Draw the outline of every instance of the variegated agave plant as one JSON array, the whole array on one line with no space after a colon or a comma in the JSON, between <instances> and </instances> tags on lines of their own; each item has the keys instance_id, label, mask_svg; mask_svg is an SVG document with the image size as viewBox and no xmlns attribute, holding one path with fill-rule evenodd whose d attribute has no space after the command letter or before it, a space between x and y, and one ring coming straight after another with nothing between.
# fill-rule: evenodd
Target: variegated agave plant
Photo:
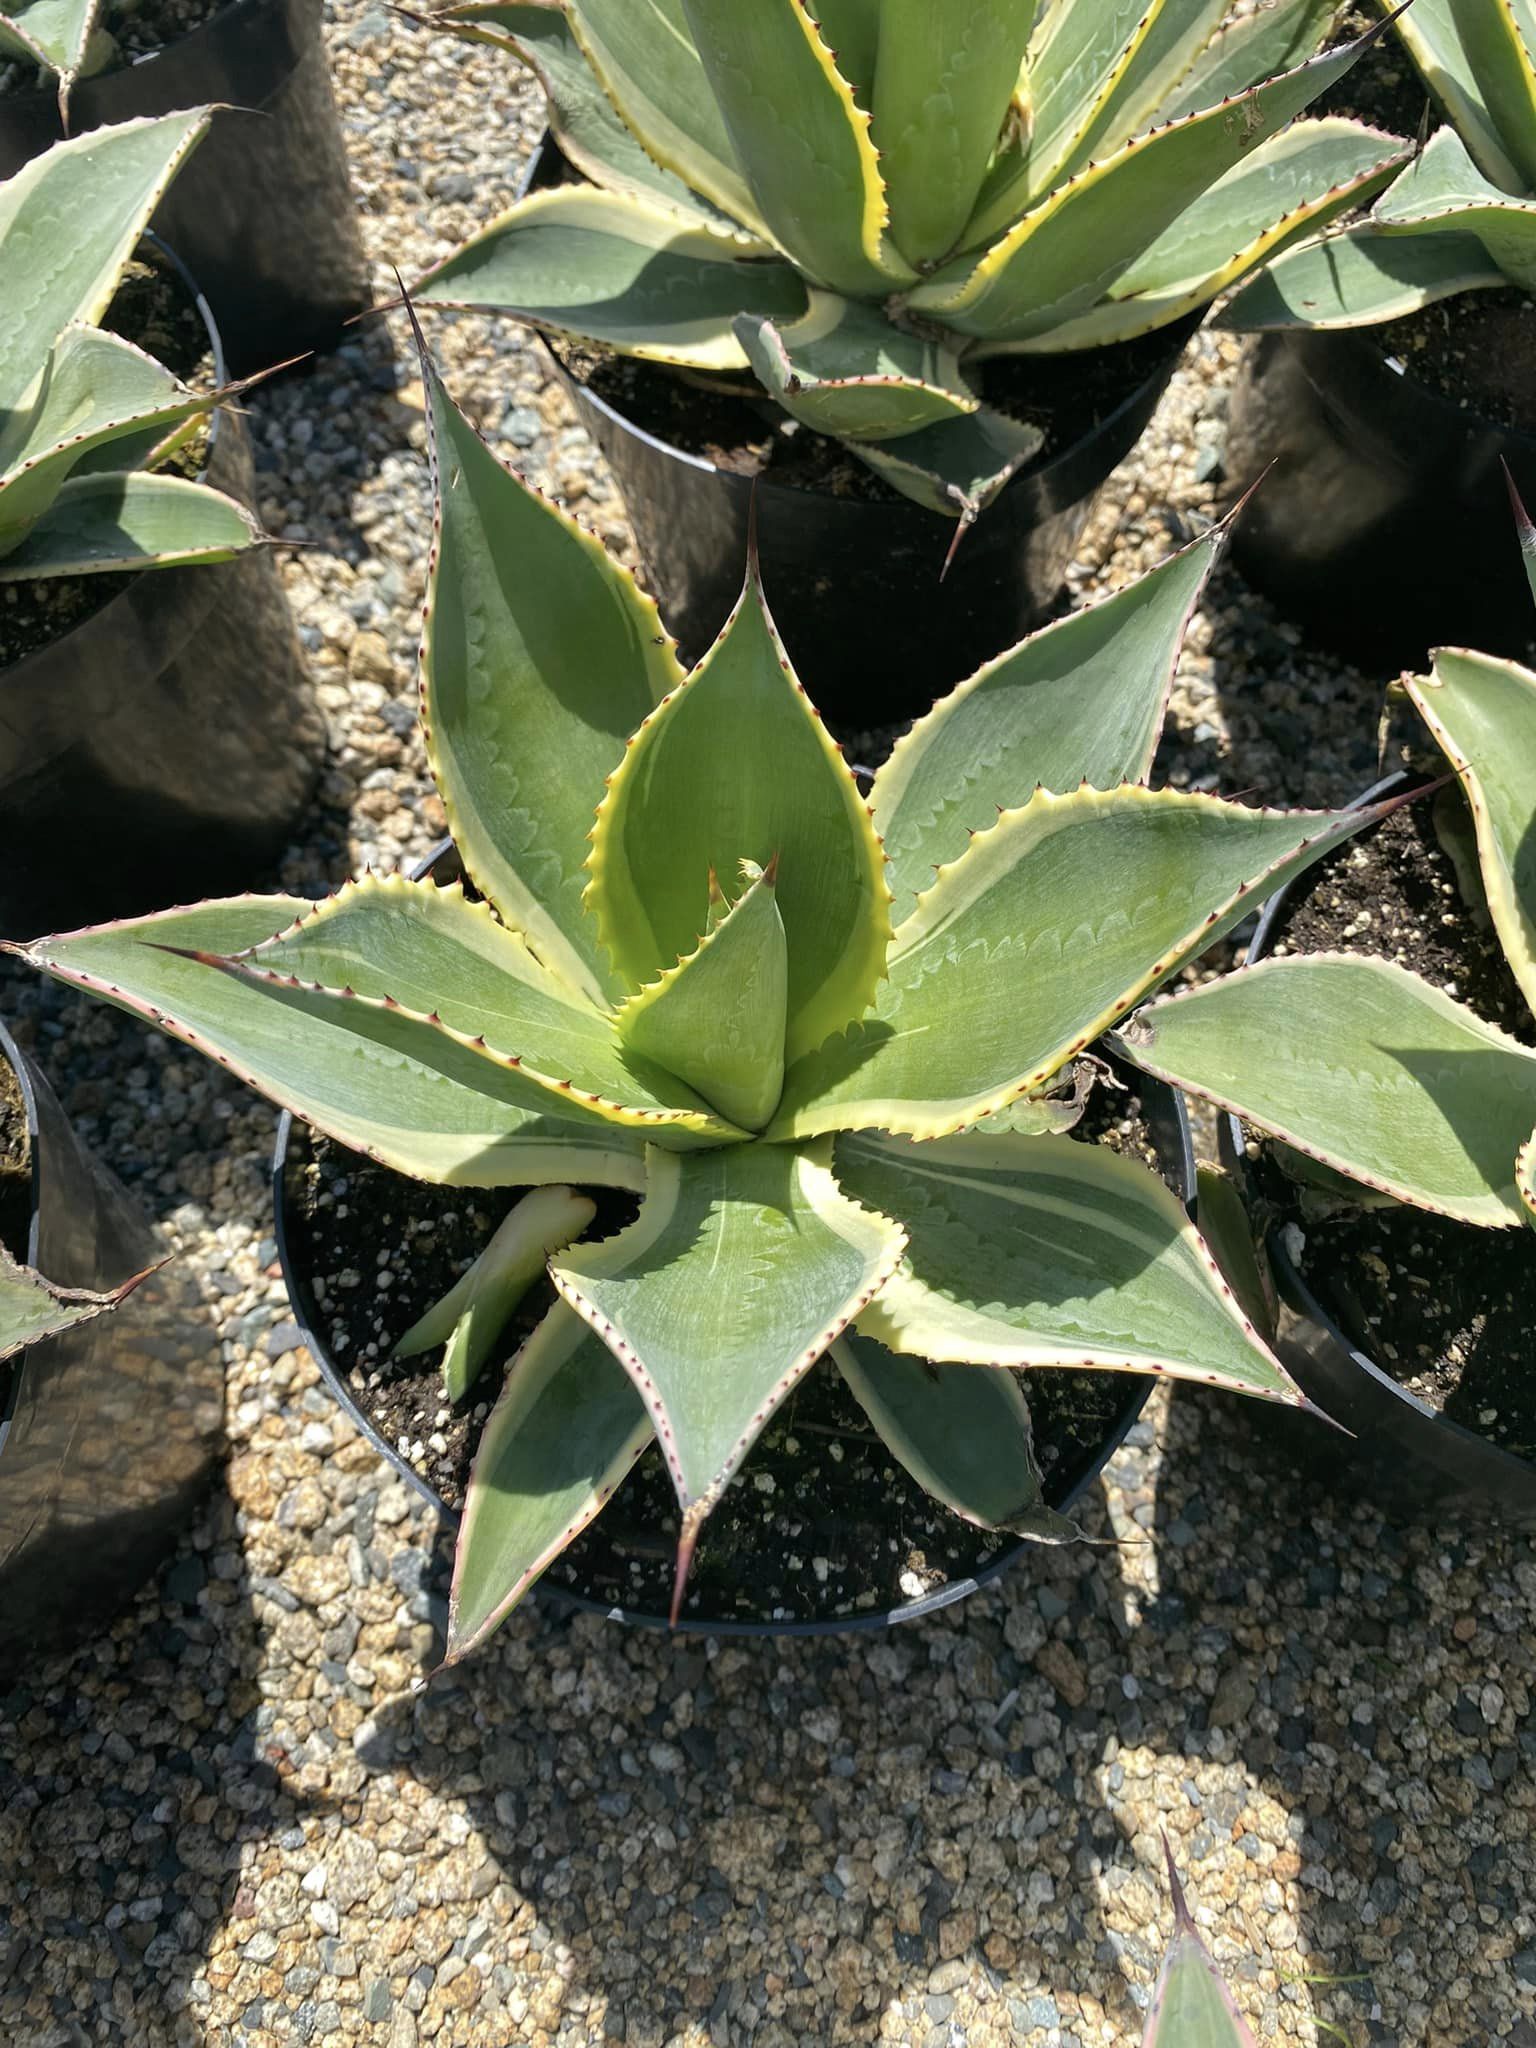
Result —
<instances>
[{"instance_id":1,"label":"variegated agave plant","mask_svg":"<svg viewBox=\"0 0 1536 2048\"><path fill-rule=\"evenodd\" d=\"M1094 348L1144 334L1199 310L1274 251L1371 195L1404 162L1404 143L1346 119L1292 120L1355 61L1366 39L1316 57L1340 8L1325 0L870 0L464 0L429 17L434 26L502 45L539 75L562 152L590 180L532 193L474 237L415 287L420 302L506 311L561 334L694 371L752 371L777 403L809 427L838 438L896 488L943 513L970 519L1041 444L1040 431L984 405L972 372L991 356Z\"/></svg>"},{"instance_id":2,"label":"variegated agave plant","mask_svg":"<svg viewBox=\"0 0 1536 2048\"><path fill-rule=\"evenodd\" d=\"M684 675L652 604L598 542L497 463L424 361L439 509L422 657L423 725L456 847L480 897L395 876L355 881L325 903L247 896L39 941L19 950L41 969L154 1019L337 1139L413 1176L457 1185L615 1186L643 1196L638 1221L614 1236L557 1250L548 1267L561 1297L513 1364L478 1451L459 1547L449 1656L478 1643L605 1500L640 1452L658 1441L682 1505L678 1598L701 1527L769 1416L828 1351L896 1455L962 1514L992 1525L1048 1530L1019 1382L1004 1367L1068 1365L1169 1373L1283 1400L1296 1398L1167 1188L1141 1163L1065 1137L1061 1082L1102 1031L1233 925L1262 894L1378 814L1265 811L1145 786L1182 633L1218 542L1208 536L1108 601L1051 626L981 671L912 730L864 799L778 644L754 568L735 612L698 668ZM561 1196L502 1249L513 1266L565 1242L587 1219ZM442 1330L475 1307L475 1282L443 1311Z\"/></svg>"},{"instance_id":3,"label":"variegated agave plant","mask_svg":"<svg viewBox=\"0 0 1536 2048\"><path fill-rule=\"evenodd\" d=\"M212 110L202 109L105 128L54 146L0 187L0 581L224 560L263 538L254 520L235 500L200 482L157 472L209 411L244 386L194 392L141 348L95 325L109 306L159 199L180 165L207 132Z\"/></svg>"},{"instance_id":4,"label":"variegated agave plant","mask_svg":"<svg viewBox=\"0 0 1536 2048\"><path fill-rule=\"evenodd\" d=\"M41 74L55 79L61 118L67 129L69 97L76 80L104 69L116 54L116 45L102 18L106 10L102 0L11 0L0 12L0 59L34 65Z\"/></svg>"},{"instance_id":5,"label":"variegated agave plant","mask_svg":"<svg viewBox=\"0 0 1536 2048\"><path fill-rule=\"evenodd\" d=\"M1236 296L1223 313L1223 325L1254 329L1297 327L1347 328L1395 319L1457 292L1504 287L1536 289L1536 0L1415 0L1396 22L1397 32L1448 122L1433 135L1415 162L1381 195L1365 220L1286 250Z\"/></svg>"}]
</instances>

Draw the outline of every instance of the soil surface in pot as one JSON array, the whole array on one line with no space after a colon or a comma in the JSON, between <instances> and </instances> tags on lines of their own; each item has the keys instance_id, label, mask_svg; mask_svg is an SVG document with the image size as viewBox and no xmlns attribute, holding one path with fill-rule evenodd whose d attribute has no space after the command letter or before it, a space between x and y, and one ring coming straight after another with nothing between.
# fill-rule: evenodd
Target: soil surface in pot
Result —
<instances>
[{"instance_id":1,"label":"soil surface in pot","mask_svg":"<svg viewBox=\"0 0 1536 2048\"><path fill-rule=\"evenodd\" d=\"M1016 1542L1012 1535L976 1529L937 1504L887 1453L833 1368L824 1361L809 1373L760 1438L704 1530L691 1577L684 1613L747 1621L837 1618L887 1610L981 1570ZM456 1409L442 1397L439 1350L391 1365L391 1346L476 1256L521 1191L440 1188L417 1183L317 1136L295 1184L290 1165L290 1252L320 1302L317 1327L374 1427L452 1507L461 1506L480 1435L512 1354L556 1297L547 1280L531 1290L479 1383ZM547 1582L608 1603L664 1615L670 1602L677 1527L677 1499L660 1457L646 1454L595 1523L549 1570ZM1027 1389L1043 1473L1071 1473L1092 1460L1128 1393L1123 1376L1051 1370L1029 1375ZM1135 1093L1100 1083L1075 1134L1158 1163ZM634 1197L591 1188L600 1210L590 1236L610 1235L637 1213ZM304 1135L296 1130L291 1158L306 1158Z\"/></svg>"},{"instance_id":2,"label":"soil surface in pot","mask_svg":"<svg viewBox=\"0 0 1536 2048\"><path fill-rule=\"evenodd\" d=\"M222 11L228 0L129 0L129 4L107 0L101 22L114 47L110 56L92 75L119 70L155 54L193 32ZM35 64L21 59L0 60L0 103L8 96L55 90L51 74L41 73Z\"/></svg>"},{"instance_id":3,"label":"soil surface in pot","mask_svg":"<svg viewBox=\"0 0 1536 2048\"><path fill-rule=\"evenodd\" d=\"M1526 432L1536 431L1536 302L1514 287L1453 295L1402 319L1361 330L1404 374L1426 389L1497 424ZM1387 34L1310 110L1315 113L1345 114L1404 137L1416 137L1428 103L1430 133L1443 124L1440 111L1394 32ZM1375 8L1357 7L1345 17L1340 33L1357 34L1380 22Z\"/></svg>"},{"instance_id":4,"label":"soil surface in pot","mask_svg":"<svg viewBox=\"0 0 1536 2048\"><path fill-rule=\"evenodd\" d=\"M30 1145L25 1108L20 1085L9 1063L0 1055L0 1244L17 1261L26 1262L30 1233L32 1189ZM0 1415L4 1415L9 1403L15 1361L0 1362Z\"/></svg>"},{"instance_id":5,"label":"soil surface in pot","mask_svg":"<svg viewBox=\"0 0 1536 2048\"><path fill-rule=\"evenodd\" d=\"M146 247L143 260L132 261L100 326L138 345L193 389L212 389L216 373L208 333L193 296L179 272ZM0 584L0 672L35 649L63 636L110 602L134 579L131 571L68 577L38 577ZM210 434L209 422L201 420L190 438L160 468L165 473L197 478L206 466Z\"/></svg>"},{"instance_id":6,"label":"soil surface in pot","mask_svg":"<svg viewBox=\"0 0 1536 2048\"><path fill-rule=\"evenodd\" d=\"M1317 1298L1353 1343L1405 1389L1486 1440L1523 1457L1536 1455L1536 1368L1531 1335L1536 1329L1536 1232L1480 1230L1403 1206L1364 1207L1297 1190L1261 1142L1261 1186L1283 1221L1302 1233L1298 1267ZM1384 957L1410 968L1515 1036L1536 1043L1536 1028L1481 908L1467 909L1454 862L1437 836L1433 802L1408 805L1307 875L1277 935L1277 950L1300 954L1327 950ZM1464 802L1447 789L1448 812L1471 835ZM1511 1174L1523 1133L1510 1133Z\"/></svg>"}]
</instances>

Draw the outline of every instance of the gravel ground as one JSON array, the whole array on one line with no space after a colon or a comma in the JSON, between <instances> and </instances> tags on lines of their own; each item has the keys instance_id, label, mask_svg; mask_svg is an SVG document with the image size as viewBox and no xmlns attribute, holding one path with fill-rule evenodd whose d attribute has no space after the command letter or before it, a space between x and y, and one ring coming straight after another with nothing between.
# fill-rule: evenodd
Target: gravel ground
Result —
<instances>
[{"instance_id":1,"label":"gravel ground","mask_svg":"<svg viewBox=\"0 0 1536 2048\"><path fill-rule=\"evenodd\" d=\"M1119 1546L1051 1553L959 1609L883 1638L735 1645L624 1632L530 1602L475 1662L413 1698L440 1636L447 1555L427 1513L338 1416L300 1349L275 1266L265 1182L275 1117L216 1071L116 1014L9 976L0 994L85 1132L180 1239L220 1320L233 1451L226 1481L167 1570L111 1632L0 1697L0 2036L9 2048L365 2042L674 2044L900 2042L928 2048L1089 2048L1136 2039L1168 1919L1158 1831L1171 1837L1200 1916L1261 2041L1385 2048L1536 2048L1532 1678L1536 1567L1528 1541L1395 1529L1288 1476L1235 1403L1157 1395L1089 1514ZM306 890L416 854L443 830L414 731L411 677L428 519L420 387L395 320L251 404L270 529L303 542L285 568L332 730L323 806L280 880ZM372 255L416 270L507 199L538 110L495 53L431 40L381 8L344 0L331 17L338 80ZM1347 798L1371 775L1381 682L1316 656L1225 573L1189 637L1163 766L1171 781L1312 802ZM1149 565L1215 507L1231 344L1204 338L1090 525L1072 581L1083 596ZM499 445L622 545L623 511L534 345L476 319L435 329L456 390Z\"/></svg>"}]
</instances>

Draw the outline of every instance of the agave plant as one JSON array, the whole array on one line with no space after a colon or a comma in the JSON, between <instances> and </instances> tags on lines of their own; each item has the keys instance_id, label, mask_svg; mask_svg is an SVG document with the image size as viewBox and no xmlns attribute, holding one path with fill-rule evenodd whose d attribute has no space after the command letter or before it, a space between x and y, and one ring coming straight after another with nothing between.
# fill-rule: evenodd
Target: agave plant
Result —
<instances>
[{"instance_id":1,"label":"agave plant","mask_svg":"<svg viewBox=\"0 0 1536 2048\"><path fill-rule=\"evenodd\" d=\"M0 305L0 581L223 560L263 537L244 507L210 486L156 471L196 429L201 417L244 386L194 392L141 349L96 325L117 291L156 204L178 168L207 131L212 110L202 109L108 127L57 145L0 185L0 272L7 284Z\"/></svg>"},{"instance_id":2,"label":"agave plant","mask_svg":"<svg viewBox=\"0 0 1536 2048\"><path fill-rule=\"evenodd\" d=\"M452 1592L451 1659L483 1639L655 1441L682 1509L677 1599L705 1521L765 1424L802 1375L828 1352L894 1454L957 1511L983 1523L1050 1532L1015 1367L1084 1366L1181 1376L1284 1401L1297 1398L1170 1192L1137 1160L1066 1137L1061 1087L1099 1034L1231 927L1262 895L1381 813L1269 811L1146 786L1177 651L1219 539L1202 538L1127 590L1049 627L983 669L914 728L878 775L869 805L792 672L754 569L718 641L686 675L650 601L596 540L498 463L423 358L438 509L422 650L422 713L431 766L473 889L367 875L323 903L249 895L38 941L17 951L41 969L155 1020L335 1139L409 1175L452 1185L621 1188L642 1197L637 1221L614 1236L566 1243L587 1217L567 1204L512 1234L547 1245L558 1301L515 1360L478 1448ZM501 1283L483 1269L441 1317L439 1337Z\"/></svg>"},{"instance_id":3,"label":"agave plant","mask_svg":"<svg viewBox=\"0 0 1536 2048\"><path fill-rule=\"evenodd\" d=\"M0 59L30 64L55 81L61 119L67 127L70 92L78 79L106 68L117 54L117 45L104 23L104 0L14 0L0 11Z\"/></svg>"},{"instance_id":4,"label":"agave plant","mask_svg":"<svg viewBox=\"0 0 1536 2048\"><path fill-rule=\"evenodd\" d=\"M60 1333L117 1306L146 1275L139 1274L120 1287L107 1292L58 1287L34 1269L17 1261L0 1245L0 1367L32 1344Z\"/></svg>"},{"instance_id":5,"label":"agave plant","mask_svg":"<svg viewBox=\"0 0 1536 2048\"><path fill-rule=\"evenodd\" d=\"M1223 313L1223 324L1242 328L1351 327L1395 319L1457 292L1513 286L1527 292L1536 286L1536 6L1531 0L1417 0L1396 19L1396 30L1446 119L1413 163L1382 195L1363 221L1287 249L1239 292Z\"/></svg>"},{"instance_id":6,"label":"agave plant","mask_svg":"<svg viewBox=\"0 0 1536 2048\"><path fill-rule=\"evenodd\" d=\"M1254 2037L1216 1966L1189 1909L1171 1847L1165 1834L1163 1841L1174 1920L1174 1935L1164 1955L1145 2024L1142 2048L1256 2048Z\"/></svg>"},{"instance_id":7,"label":"agave plant","mask_svg":"<svg viewBox=\"0 0 1536 2048\"><path fill-rule=\"evenodd\" d=\"M796 420L836 438L901 492L968 521L1041 444L1040 431L985 404L974 373L991 357L1103 347L1181 320L1247 275L1262 259L1374 193L1404 161L1404 143L1347 119L1292 120L1346 71L1374 34L1318 57L1338 10L1336 0L1277 0L1242 10L1227 0L735 0L466 0L430 16L431 25L502 46L537 72L562 153L586 179L530 194L431 271L414 290L422 303L505 311L566 336L695 372L747 371Z\"/></svg>"}]
</instances>

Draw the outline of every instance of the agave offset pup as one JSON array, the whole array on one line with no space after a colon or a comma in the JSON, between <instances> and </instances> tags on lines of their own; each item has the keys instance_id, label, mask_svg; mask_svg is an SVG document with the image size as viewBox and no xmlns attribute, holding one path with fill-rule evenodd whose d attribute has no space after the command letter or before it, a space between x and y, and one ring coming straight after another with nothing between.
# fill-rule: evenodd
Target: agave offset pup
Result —
<instances>
[{"instance_id":1,"label":"agave offset pup","mask_svg":"<svg viewBox=\"0 0 1536 2048\"><path fill-rule=\"evenodd\" d=\"M1378 199L1365 219L1282 252L1231 301L1221 324L1252 329L1357 327L1397 319L1455 293L1501 288L1536 289L1536 0L1413 0L1394 26L1448 124L1435 131L1413 164Z\"/></svg>"},{"instance_id":2,"label":"agave offset pup","mask_svg":"<svg viewBox=\"0 0 1536 2048\"><path fill-rule=\"evenodd\" d=\"M563 156L587 179L527 195L418 282L418 302L508 312L563 336L696 373L749 372L796 421L835 438L903 494L967 522L1041 446L1041 430L985 404L975 373L989 358L1105 347L1185 319L1293 240L1368 199L1406 160L1404 142L1347 119L1293 119L1344 73L1379 30L1319 57L1339 10L1336 0L1274 0L1243 10L1227 0L729 0L466 0L426 17L432 26L502 46L538 74Z\"/></svg>"},{"instance_id":3,"label":"agave offset pup","mask_svg":"<svg viewBox=\"0 0 1536 2048\"><path fill-rule=\"evenodd\" d=\"M650 601L593 537L500 465L457 409L424 356L438 511L422 652L422 712L432 769L473 889L368 875L323 903L249 895L38 941L18 950L41 969L154 1019L335 1139L407 1174L450 1185L622 1188L642 1197L637 1222L600 1242L572 1241L588 1212L562 1194L508 1257L542 1246L559 1299L515 1361L480 1442L463 1522L452 1602L450 1660L485 1638L654 1441L682 1510L676 1599L707 1518L770 1416L805 1372L828 1353L896 1457L959 1512L990 1525L1049 1532L1016 1367L1056 1365L1171 1373L1280 1400L1298 1399L1171 1194L1140 1162L1064 1137L1060 1083L1100 1033L1231 927L1264 894L1381 812L1273 812L1145 786L1178 648L1219 537L1201 539L1129 589L1032 637L945 699L897 748L866 803L779 646L754 566L720 639L686 675ZM443 1335L501 1283L483 1268L441 1318Z\"/></svg>"},{"instance_id":4,"label":"agave offset pup","mask_svg":"<svg viewBox=\"0 0 1536 2048\"><path fill-rule=\"evenodd\" d=\"M140 347L99 327L157 204L176 172L209 129L210 108L110 126L56 145L0 186L0 491L0 582L225 560L262 539L259 527L237 501L200 482L158 472L209 412L245 386L194 392Z\"/></svg>"}]
</instances>

